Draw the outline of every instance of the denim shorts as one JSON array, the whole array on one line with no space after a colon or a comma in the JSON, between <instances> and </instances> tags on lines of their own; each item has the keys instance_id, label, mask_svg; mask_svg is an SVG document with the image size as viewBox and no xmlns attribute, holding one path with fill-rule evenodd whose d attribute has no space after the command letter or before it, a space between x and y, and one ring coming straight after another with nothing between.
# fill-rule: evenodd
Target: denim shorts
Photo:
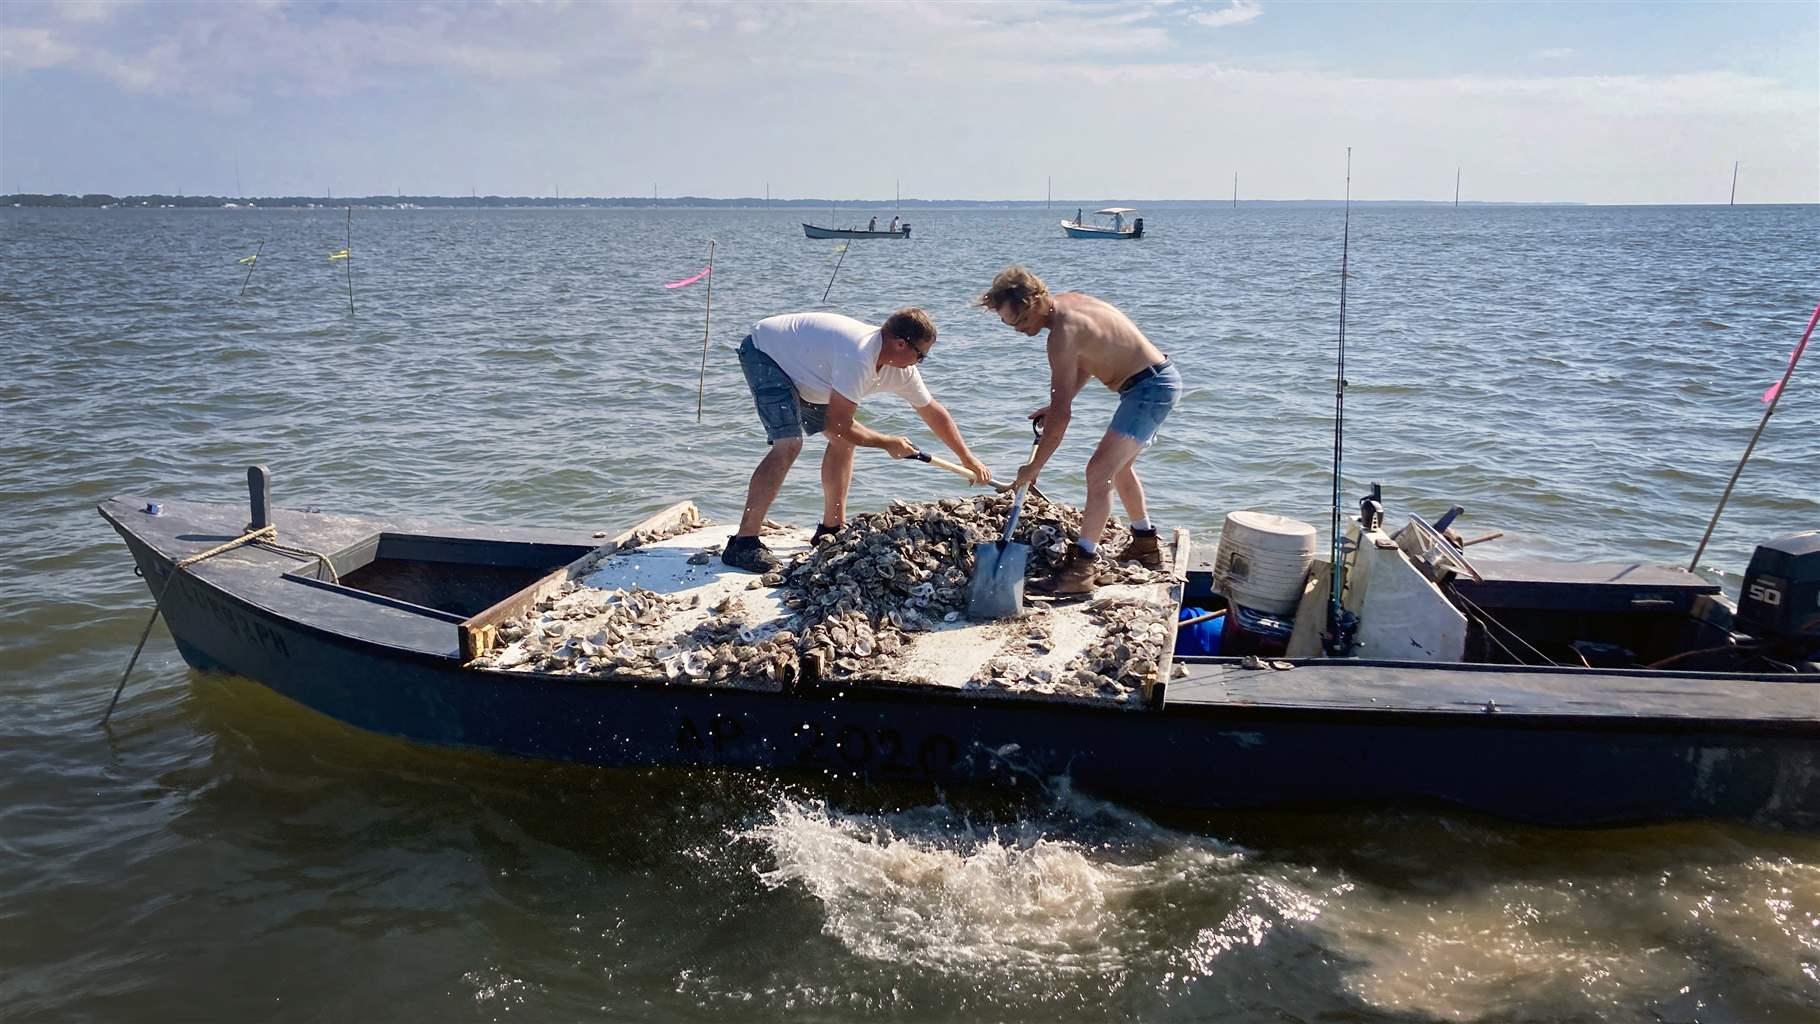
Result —
<instances>
[{"instance_id":1,"label":"denim shorts","mask_svg":"<svg viewBox=\"0 0 1820 1024\"><path fill-rule=\"evenodd\" d=\"M1152 443L1160 427L1178 400L1181 389L1181 376L1172 363L1165 363L1161 369L1120 394L1119 404L1108 431L1130 437L1147 446Z\"/></svg>"},{"instance_id":2,"label":"denim shorts","mask_svg":"<svg viewBox=\"0 0 1820 1024\"><path fill-rule=\"evenodd\" d=\"M768 443L822 432L828 405L807 403L801 400L791 379L771 357L759 350L749 334L739 346L738 356L760 419L765 427Z\"/></svg>"}]
</instances>

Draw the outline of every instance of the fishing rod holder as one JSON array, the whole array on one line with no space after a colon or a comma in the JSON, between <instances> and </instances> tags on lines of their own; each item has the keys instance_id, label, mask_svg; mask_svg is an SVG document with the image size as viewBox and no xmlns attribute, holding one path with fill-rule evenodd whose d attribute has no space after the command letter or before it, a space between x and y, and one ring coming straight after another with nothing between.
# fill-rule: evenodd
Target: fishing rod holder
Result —
<instances>
[{"instance_id":1,"label":"fishing rod holder","mask_svg":"<svg viewBox=\"0 0 1820 1024\"><path fill-rule=\"evenodd\" d=\"M262 464L249 466L247 473L251 511L251 520L245 529L245 533L271 526L271 474L269 468Z\"/></svg>"}]
</instances>

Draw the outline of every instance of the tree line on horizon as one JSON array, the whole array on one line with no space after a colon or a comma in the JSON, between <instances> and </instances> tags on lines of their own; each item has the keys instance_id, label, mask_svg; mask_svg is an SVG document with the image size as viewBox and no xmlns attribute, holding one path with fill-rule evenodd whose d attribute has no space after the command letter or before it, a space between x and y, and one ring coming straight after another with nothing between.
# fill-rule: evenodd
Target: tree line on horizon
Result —
<instances>
[{"instance_id":1,"label":"tree line on horizon","mask_svg":"<svg viewBox=\"0 0 1820 1024\"><path fill-rule=\"evenodd\" d=\"M138 207L219 208L229 205L269 208L348 207L391 208L403 205L444 208L544 207L549 208L744 208L819 209L846 206L849 216L863 210L959 208L972 207L1013 208L1047 207L1064 212L1072 208L1121 204L1159 208L1193 206L1234 206L1231 199L1181 199L1167 200L1099 199L1087 201L931 199L875 200L790 199L753 197L715 198L692 196L666 197L552 197L487 195L455 196L412 195L345 197L290 196L241 197L150 194L118 196L103 193L69 194L17 193L0 197L0 206L69 208ZM1267 206L1340 206L1343 199L1240 199L1238 205ZM1445 200L1353 200L1353 205L1450 206ZM1465 201L1460 205L1487 206L1552 205L1585 205L1574 203L1508 203Z\"/></svg>"}]
</instances>

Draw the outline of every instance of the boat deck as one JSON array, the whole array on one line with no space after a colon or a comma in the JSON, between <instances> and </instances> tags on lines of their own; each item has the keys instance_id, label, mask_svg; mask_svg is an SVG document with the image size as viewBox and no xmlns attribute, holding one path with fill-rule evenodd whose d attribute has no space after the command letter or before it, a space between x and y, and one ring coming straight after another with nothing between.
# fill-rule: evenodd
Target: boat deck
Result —
<instances>
[{"instance_id":1,"label":"boat deck","mask_svg":"<svg viewBox=\"0 0 1820 1024\"><path fill-rule=\"evenodd\" d=\"M1820 675L1723 676L1716 674L1464 665L1407 665L1408 673L1399 673L1397 663L1303 660L1287 671L1246 669L1231 659L1183 660L1187 675L1170 681L1166 701L1173 706L1308 710L1445 713L1579 719L1685 720L1690 724L1718 721L1820 724Z\"/></svg>"}]
</instances>

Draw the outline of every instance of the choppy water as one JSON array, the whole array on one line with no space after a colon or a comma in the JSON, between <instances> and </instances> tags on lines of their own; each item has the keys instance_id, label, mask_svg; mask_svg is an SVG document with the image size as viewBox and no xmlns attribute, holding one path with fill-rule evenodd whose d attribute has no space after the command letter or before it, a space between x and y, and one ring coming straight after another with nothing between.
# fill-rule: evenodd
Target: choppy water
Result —
<instances>
[{"instance_id":1,"label":"choppy water","mask_svg":"<svg viewBox=\"0 0 1820 1024\"><path fill-rule=\"evenodd\" d=\"M342 265L325 257L346 244L342 211L0 211L0 504L8 528L0 574L0 1016L8 1020L695 1019L1542 1021L1810 1021L1820 1014L1820 839L1708 825L1565 833L1402 811L1154 819L1055 787L1025 802L775 782L746 774L608 771L428 750L347 730L234 678L192 675L158 628L109 735L93 726L150 610L149 595L92 503L116 492L241 501L245 464L271 464L281 504L596 528L628 522L682 495L729 514L763 445L729 348L751 319L817 305L835 260L830 244L802 239L794 211L356 211L353 315ZM1432 513L1463 503L1466 529L1507 533L1480 553L1687 560L1819 293L1820 208L1355 209L1348 300L1347 500L1378 479L1394 507ZM1043 401L1041 349L966 303L1011 260L1119 304L1182 365L1189 391L1143 468L1156 518L1212 541L1226 510L1254 506L1326 523L1340 227L1338 210L1145 210L1150 236L1138 244L1067 242L1042 211L919 211L915 241L855 243L827 305L872 320L905 303L926 306L942 331L925 373L981 455L1007 475L1025 451L1023 412ZM1703 563L1736 574L1758 540L1820 524L1820 378L1810 355L1773 420ZM854 507L950 492L944 474L862 455ZM706 414L693 422L705 288L660 288L699 269L717 239ZM1083 428L1059 454L1049 487L1078 495L1092 431ZM787 484L779 514L806 523L820 507L811 463ZM917 435L909 412L884 404L872 422ZM1082 423L1110 415L1111 396L1088 392ZM244 297L237 263L266 242Z\"/></svg>"}]
</instances>

